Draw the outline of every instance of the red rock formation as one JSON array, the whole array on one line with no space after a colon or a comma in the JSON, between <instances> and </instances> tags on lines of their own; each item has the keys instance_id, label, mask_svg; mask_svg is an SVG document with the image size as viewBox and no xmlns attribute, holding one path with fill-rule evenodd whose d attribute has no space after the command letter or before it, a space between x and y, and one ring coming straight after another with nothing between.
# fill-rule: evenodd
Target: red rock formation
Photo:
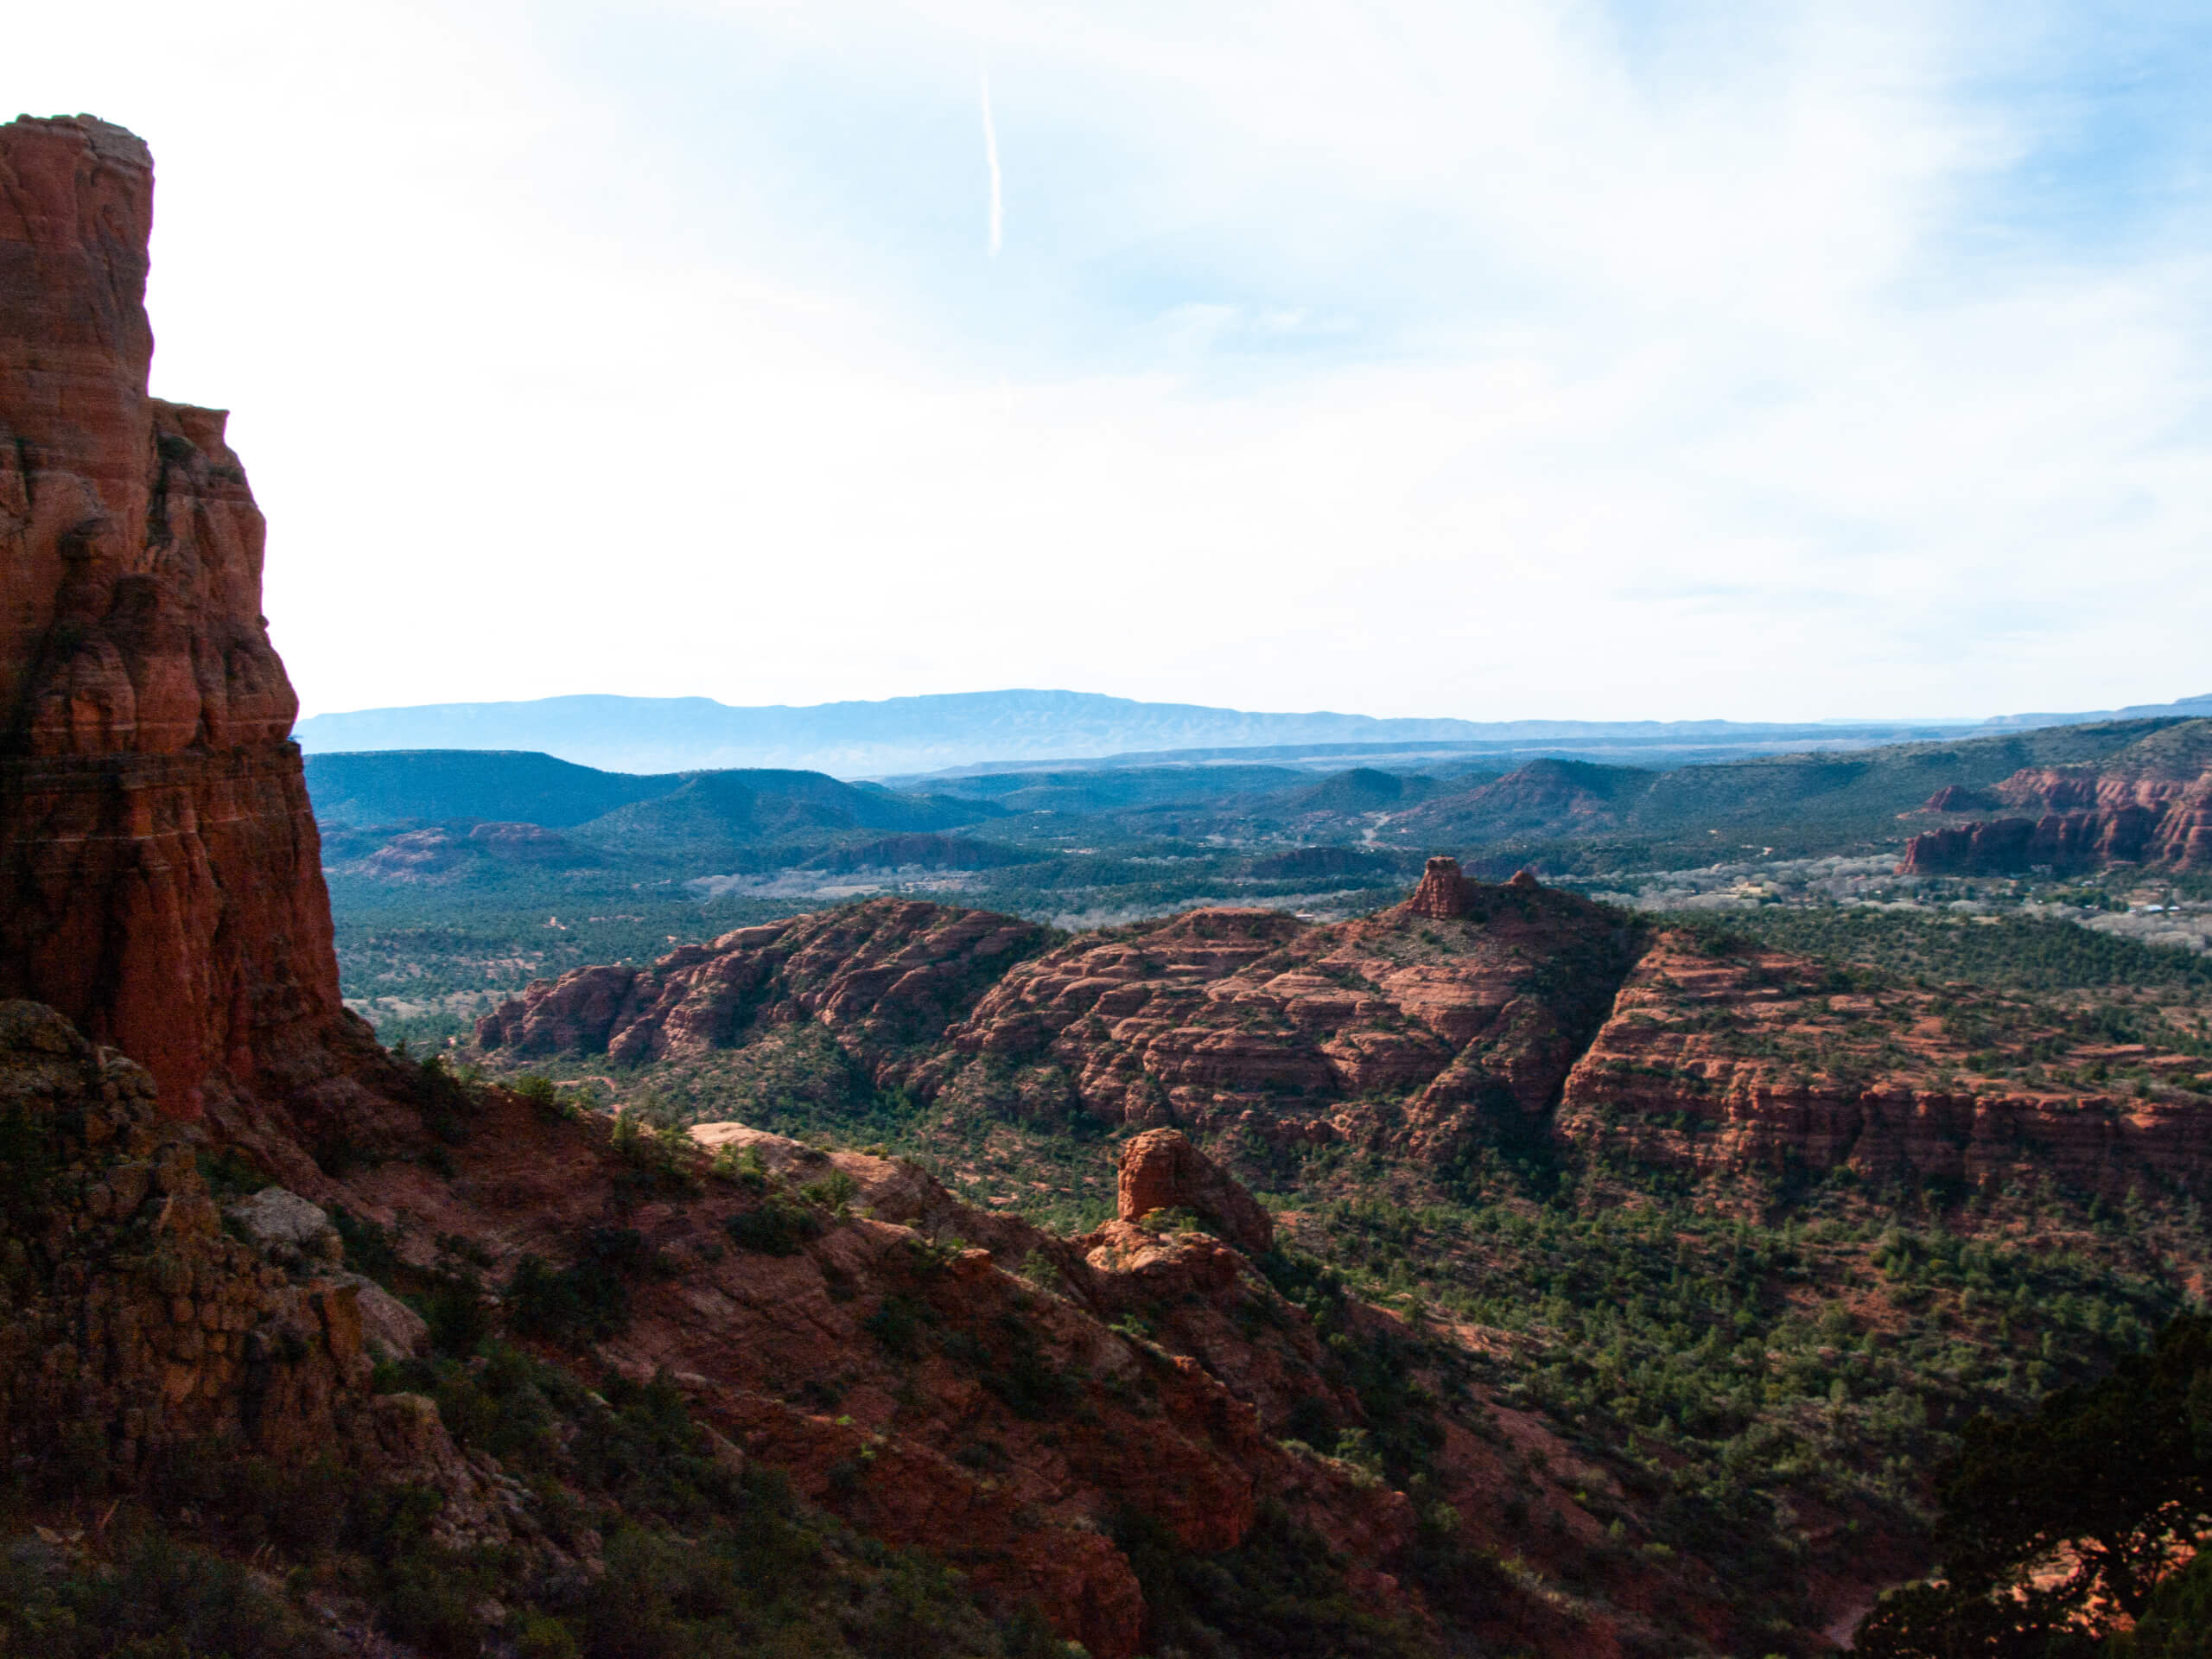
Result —
<instances>
[{"instance_id":1,"label":"red rock formation","mask_svg":"<svg viewBox=\"0 0 2212 1659\"><path fill-rule=\"evenodd\" d=\"M1241 1185L1225 1174L1178 1130L1156 1128L1139 1135L1125 1145L1120 1159L1117 1183L1117 1214L1121 1221L1136 1223L1153 1211L1182 1208L1211 1224L1227 1243L1249 1254L1263 1254L1273 1246L1273 1219Z\"/></svg>"},{"instance_id":2,"label":"red rock formation","mask_svg":"<svg viewBox=\"0 0 2212 1659\"><path fill-rule=\"evenodd\" d=\"M1955 813L1985 810L1993 804L1986 792L1963 785L1953 784L1946 785L1931 795L1919 810L1925 812Z\"/></svg>"},{"instance_id":3,"label":"red rock formation","mask_svg":"<svg viewBox=\"0 0 2212 1659\"><path fill-rule=\"evenodd\" d=\"M2147 1067L2190 1088L2113 1090L2055 1083L2032 1088L1972 1072L1966 1047L1946 1033L1935 993L1903 988L1854 995L1819 993L1820 970L1774 951L1715 958L1678 935L1659 938L1618 993L1611 1017L1568 1077L1557 1122L1561 1135L1605 1154L1719 1176L1848 1167L1878 1180L1938 1179L1993 1186L2015 1181L2030 1189L2045 1179L2118 1197L2138 1182L2200 1191L2212 1176L2207 1109L2194 1087L2203 1062L2139 1049L2087 1049L2061 1059ZM2021 1044L2053 1033L2027 1031Z\"/></svg>"},{"instance_id":4,"label":"red rock formation","mask_svg":"<svg viewBox=\"0 0 2212 1659\"><path fill-rule=\"evenodd\" d=\"M1529 882L1493 886L1466 880L1448 860L1434 861L1414 901L1360 920L1318 927L1268 911L1204 910L1076 941L1014 969L949 1035L950 1052L921 1070L925 1086L989 1093L1054 1078L1063 1098L1109 1121L1217 1130L1237 1124L1270 1136L1324 1140L1382 1137L1444 1151L1478 1118L1501 1111L1533 1116L1546 1111L1634 956L1633 932L1600 906Z\"/></svg>"},{"instance_id":5,"label":"red rock formation","mask_svg":"<svg viewBox=\"0 0 2212 1659\"><path fill-rule=\"evenodd\" d=\"M574 969L556 982L541 980L477 1022L479 1047L515 1057L602 1052L624 1065L695 1054L738 1043L760 1027L810 1019L827 1027L855 1058L874 1069L901 1050L938 1039L1001 974L1050 941L1049 930L1007 917L914 901L880 899L856 906L734 931L703 945L682 947L644 970L620 965Z\"/></svg>"},{"instance_id":6,"label":"red rock formation","mask_svg":"<svg viewBox=\"0 0 2212 1659\"><path fill-rule=\"evenodd\" d=\"M1422 878L1407 903L1408 914L1440 919L1455 919L1466 912L1465 880L1456 859L1440 855L1427 860Z\"/></svg>"},{"instance_id":7,"label":"red rock formation","mask_svg":"<svg viewBox=\"0 0 2212 1659\"><path fill-rule=\"evenodd\" d=\"M143 307L153 172L145 146L122 129L81 117L0 126L0 876L10 897L0 920L0 994L38 998L149 1067L169 1112L194 1116L208 1085L259 1085L278 1094L307 1078L329 1042L360 1043L342 1014L317 836L289 728L297 706L260 613L263 521L223 434L223 412L161 403L147 395L151 337Z\"/></svg>"},{"instance_id":8,"label":"red rock formation","mask_svg":"<svg viewBox=\"0 0 2212 1659\"><path fill-rule=\"evenodd\" d=\"M2212 868L2212 721L2190 721L2159 730L2095 766L2025 769L2004 780L1988 793L2015 816L1928 831L1910 839L1900 874L2014 874L2045 865L2061 873L2101 868L2116 863L2137 863L2181 871ZM1955 791L1945 791L1929 803L1931 809Z\"/></svg>"}]
</instances>

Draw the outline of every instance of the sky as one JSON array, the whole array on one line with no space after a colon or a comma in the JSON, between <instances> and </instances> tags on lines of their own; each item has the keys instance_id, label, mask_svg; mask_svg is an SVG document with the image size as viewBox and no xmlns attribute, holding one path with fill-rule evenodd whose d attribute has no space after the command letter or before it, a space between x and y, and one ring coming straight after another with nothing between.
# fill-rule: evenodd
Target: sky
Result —
<instances>
[{"instance_id":1,"label":"sky","mask_svg":"<svg viewBox=\"0 0 2212 1659\"><path fill-rule=\"evenodd\" d=\"M2197 3L1578 3L1565 0L1180 4L991 0L156 5L119 0L11 17L0 105L35 114L91 111L137 130L156 152L155 392L223 408L270 526L265 610L307 712L598 691L786 704L1027 685L1251 709L1497 719L1936 717L2110 707L2212 691L2212 10Z\"/></svg>"}]
</instances>

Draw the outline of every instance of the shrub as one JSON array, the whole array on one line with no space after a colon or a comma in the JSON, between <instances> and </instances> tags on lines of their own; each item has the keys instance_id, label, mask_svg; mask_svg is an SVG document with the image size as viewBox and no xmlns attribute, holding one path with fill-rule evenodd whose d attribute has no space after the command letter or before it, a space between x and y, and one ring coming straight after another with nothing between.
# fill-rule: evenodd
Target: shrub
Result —
<instances>
[{"instance_id":1,"label":"shrub","mask_svg":"<svg viewBox=\"0 0 2212 1659\"><path fill-rule=\"evenodd\" d=\"M600 1228L583 1235L576 1260L568 1268L552 1271L536 1255L526 1255L518 1262L509 1284L510 1323L518 1332L573 1346L604 1340L626 1329L630 1317L629 1276L654 1264L640 1235L630 1228Z\"/></svg>"},{"instance_id":2,"label":"shrub","mask_svg":"<svg viewBox=\"0 0 2212 1659\"><path fill-rule=\"evenodd\" d=\"M921 1352L920 1332L923 1325L937 1322L937 1313L925 1301L896 1292L886 1297L880 1305L862 1321L863 1327L886 1351L896 1357L911 1360L918 1357Z\"/></svg>"},{"instance_id":3,"label":"shrub","mask_svg":"<svg viewBox=\"0 0 2212 1659\"><path fill-rule=\"evenodd\" d=\"M538 1116L549 1122L558 1122L582 1116L575 1102L565 1097L563 1092L550 1079L537 1074L525 1074L513 1079L510 1084L513 1091L529 1103Z\"/></svg>"},{"instance_id":4,"label":"shrub","mask_svg":"<svg viewBox=\"0 0 2212 1659\"><path fill-rule=\"evenodd\" d=\"M330 1643L238 1565L149 1529L130 1541L114 1566L86 1563L54 1573L34 1557L13 1552L0 1553L0 1652L37 1654L41 1659L86 1659L125 1654L134 1659L198 1659L198 1656L223 1656L225 1659L292 1659L332 1653Z\"/></svg>"},{"instance_id":5,"label":"shrub","mask_svg":"<svg viewBox=\"0 0 2212 1659\"><path fill-rule=\"evenodd\" d=\"M779 1195L772 1195L755 1209L730 1216L724 1224L724 1230L738 1249L781 1257L797 1254L805 1243L826 1230L827 1224L819 1209L798 1203Z\"/></svg>"},{"instance_id":6,"label":"shrub","mask_svg":"<svg viewBox=\"0 0 2212 1659\"><path fill-rule=\"evenodd\" d=\"M1185 1548L1169 1527L1147 1515L1124 1513L1112 1531L1143 1589L1154 1651L1178 1650L1228 1659L1408 1659L1429 1650L1419 1632L1363 1610L1347 1586L1345 1568L1319 1537L1272 1503L1263 1508L1247 1541L1236 1549L1204 1556Z\"/></svg>"}]
</instances>

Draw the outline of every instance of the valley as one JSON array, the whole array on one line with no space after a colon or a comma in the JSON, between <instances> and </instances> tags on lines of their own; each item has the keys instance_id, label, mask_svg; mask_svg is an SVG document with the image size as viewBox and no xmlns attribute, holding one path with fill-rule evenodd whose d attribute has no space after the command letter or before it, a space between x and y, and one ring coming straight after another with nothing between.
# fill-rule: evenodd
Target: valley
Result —
<instances>
[{"instance_id":1,"label":"valley","mask_svg":"<svg viewBox=\"0 0 2212 1659\"><path fill-rule=\"evenodd\" d=\"M741 1652L901 1659L1620 1659L1956 1650L1955 1637L2055 1607L2072 1650L2120 1659L2141 1629L2185 1629L2212 1518L2202 1421L2212 1116L2207 719L2194 706L1995 722L1979 733L1640 733L1275 716L1028 692L891 712L874 739L962 753L1013 709L1096 715L1099 754L963 762L871 782L791 766L605 770L520 748L303 753L262 598L266 529L220 412L149 396L152 156L122 127L63 116L0 127L0 1649L73 1659L713 1659ZM670 748L779 725L824 742L822 710L731 710L697 698L656 713ZM1961 1529L2044 1505L2067 1517L2010 1554L1961 1553ZM542 704L439 711L476 737Z\"/></svg>"}]
</instances>

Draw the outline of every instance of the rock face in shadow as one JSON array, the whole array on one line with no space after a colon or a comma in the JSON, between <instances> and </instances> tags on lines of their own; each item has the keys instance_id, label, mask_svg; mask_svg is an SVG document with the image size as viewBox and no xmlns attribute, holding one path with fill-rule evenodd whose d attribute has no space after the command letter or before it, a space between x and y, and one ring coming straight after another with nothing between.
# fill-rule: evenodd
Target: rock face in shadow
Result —
<instances>
[{"instance_id":1,"label":"rock face in shadow","mask_svg":"<svg viewBox=\"0 0 2212 1659\"><path fill-rule=\"evenodd\" d=\"M325 1261L289 1273L249 1243L227 1236L183 1130L158 1114L148 1072L111 1050L97 1050L52 1009L29 1001L0 1001L0 1116L10 1124L10 1176L0 1207L0 1452L34 1459L64 1454L81 1464L80 1479L107 1472L130 1477L165 1446L204 1438L296 1461L359 1440L371 1408L358 1289Z\"/></svg>"},{"instance_id":2,"label":"rock face in shadow","mask_svg":"<svg viewBox=\"0 0 2212 1659\"><path fill-rule=\"evenodd\" d=\"M149 1068L171 1115L195 1116L213 1093L258 1087L275 1098L328 1071L326 1050L363 1044L341 1009L317 832L289 733L297 703L260 615L264 522L224 433L225 412L159 402L147 395L152 337L143 308L153 171L145 145L122 129L85 116L0 125L0 995L37 998Z\"/></svg>"}]
</instances>

